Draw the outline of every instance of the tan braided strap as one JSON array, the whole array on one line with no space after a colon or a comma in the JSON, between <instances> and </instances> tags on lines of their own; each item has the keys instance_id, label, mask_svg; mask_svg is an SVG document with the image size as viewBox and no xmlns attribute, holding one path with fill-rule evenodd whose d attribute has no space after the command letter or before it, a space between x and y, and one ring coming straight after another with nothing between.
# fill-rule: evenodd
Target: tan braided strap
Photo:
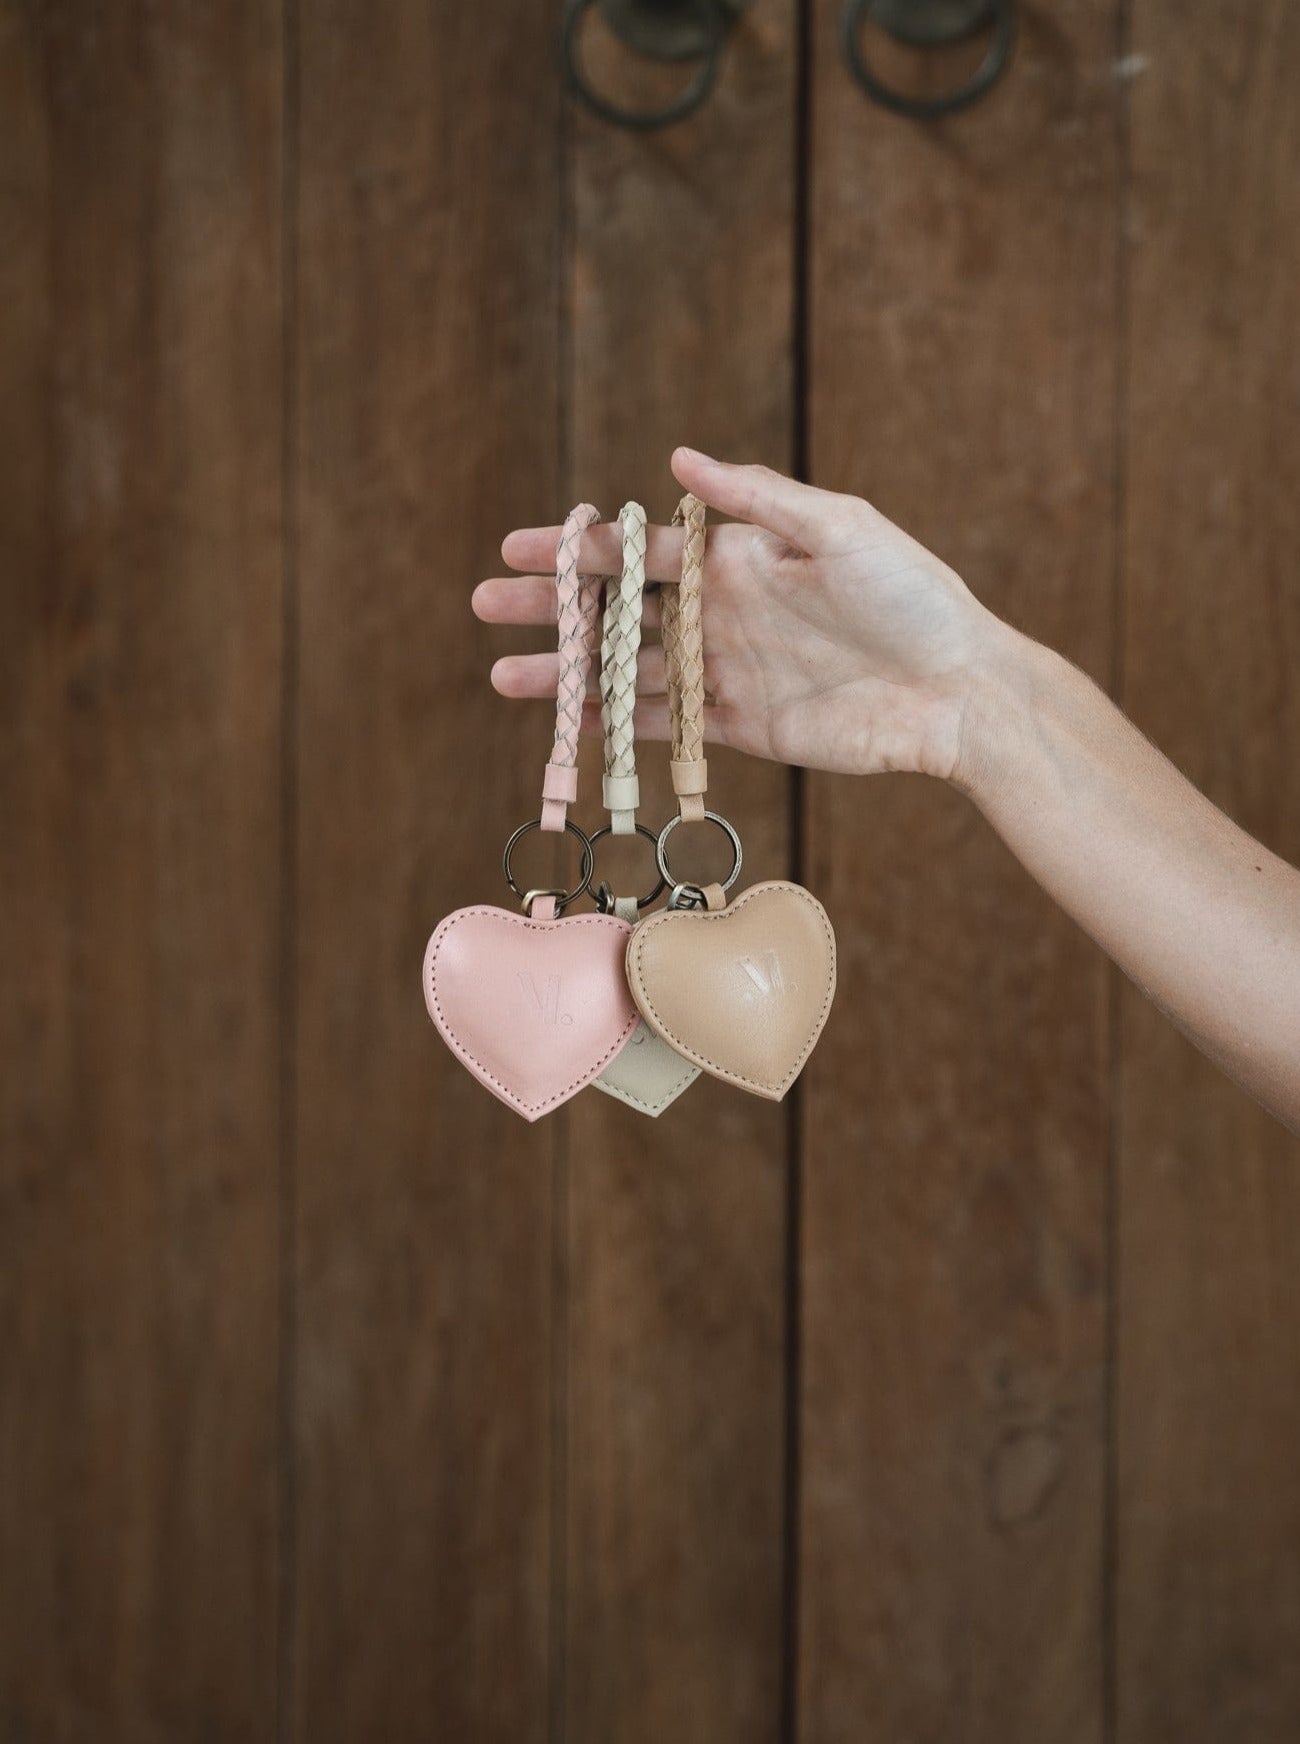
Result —
<instances>
[{"instance_id":1,"label":"tan braided strap","mask_svg":"<svg viewBox=\"0 0 1300 1744\"><path fill-rule=\"evenodd\" d=\"M672 745L670 771L682 821L698 821L704 817L707 786L707 762L704 756L704 662L702 616L702 573L705 550L705 505L689 492L681 500L673 516L673 524L685 527L680 586L661 591L661 627L671 719Z\"/></svg>"},{"instance_id":2,"label":"tan braided strap","mask_svg":"<svg viewBox=\"0 0 1300 1744\"><path fill-rule=\"evenodd\" d=\"M601 688L605 757L603 796L613 834L633 834L639 797L635 758L634 713L645 576L646 520L644 508L630 500L620 512L623 553L622 575L617 589L611 583L607 590L602 643Z\"/></svg>"},{"instance_id":3,"label":"tan braided strap","mask_svg":"<svg viewBox=\"0 0 1300 1744\"><path fill-rule=\"evenodd\" d=\"M560 662L554 747L545 771L540 826L543 831L564 831L568 805L577 798L577 759L583 705L594 650L602 577L580 575L577 565L582 532L600 519L598 510L586 502L575 507L566 518L557 548L556 576Z\"/></svg>"}]
</instances>

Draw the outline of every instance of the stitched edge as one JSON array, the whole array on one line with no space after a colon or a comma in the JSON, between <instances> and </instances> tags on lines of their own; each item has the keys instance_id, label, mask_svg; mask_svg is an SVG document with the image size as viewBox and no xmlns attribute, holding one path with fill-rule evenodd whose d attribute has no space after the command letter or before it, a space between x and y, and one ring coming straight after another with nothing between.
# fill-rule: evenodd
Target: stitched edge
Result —
<instances>
[{"instance_id":1,"label":"stitched edge","mask_svg":"<svg viewBox=\"0 0 1300 1744\"><path fill-rule=\"evenodd\" d=\"M620 1087L616 1087L603 1081L603 1074L593 1081L594 1087L622 1102L656 1118L677 1100L689 1085L699 1077L702 1069L686 1061L687 1069L682 1077L676 1080L658 1103L652 1103ZM652 1026L646 1025L650 1033L671 1046Z\"/></svg>"},{"instance_id":2,"label":"stitched edge","mask_svg":"<svg viewBox=\"0 0 1300 1744\"><path fill-rule=\"evenodd\" d=\"M629 925L612 916L600 915L579 916L539 922L489 904L455 911L438 924L427 945L424 969L427 1008L440 1033L455 1056L474 1071L481 1081L492 1086L502 1099L519 1112L536 1117L563 1103L595 1079L621 1050L635 1029L638 1014L633 1000L633 1016L613 1046L603 1054L593 1070L543 1102L530 1104L512 1091L452 1033L449 1020L438 998L436 988L436 964L443 939L453 926L462 920L480 916L503 920L512 926L530 930L546 930L558 924L573 927L592 925L605 926L612 921L621 929Z\"/></svg>"},{"instance_id":3,"label":"stitched edge","mask_svg":"<svg viewBox=\"0 0 1300 1744\"><path fill-rule=\"evenodd\" d=\"M664 910L639 925L629 942L628 977L637 1007L670 1045L714 1076L755 1092L775 1093L780 1101L803 1068L825 1025L837 986L837 951L834 933L823 905L804 888L786 881L770 880L751 887L729 906L717 911L700 911L684 919L700 921L721 921L738 912L749 900L769 891L789 892L814 908L830 945L830 982L819 1014L791 1072L779 1085L747 1077L716 1064L678 1037L654 1006L641 984L641 956L648 931L674 917L673 911Z\"/></svg>"}]
</instances>

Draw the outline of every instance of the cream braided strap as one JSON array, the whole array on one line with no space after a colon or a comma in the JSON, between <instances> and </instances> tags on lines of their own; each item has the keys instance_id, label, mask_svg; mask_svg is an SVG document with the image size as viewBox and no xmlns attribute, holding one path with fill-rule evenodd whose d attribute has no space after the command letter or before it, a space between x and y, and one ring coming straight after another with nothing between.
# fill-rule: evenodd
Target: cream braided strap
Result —
<instances>
[{"instance_id":1,"label":"cream braided strap","mask_svg":"<svg viewBox=\"0 0 1300 1744\"><path fill-rule=\"evenodd\" d=\"M601 688L605 757L603 800L609 812L611 833L625 835L634 833L639 795L635 758L634 713L645 576L646 520L644 508L630 500L619 513L623 550L622 575L617 589L611 584L607 590L602 643Z\"/></svg>"},{"instance_id":2,"label":"cream braided strap","mask_svg":"<svg viewBox=\"0 0 1300 1744\"><path fill-rule=\"evenodd\" d=\"M672 522L685 528L680 586L661 591L661 627L671 719L672 745L670 768L681 819L690 822L704 819L708 764L704 756L704 662L702 616L702 572L705 550L705 505L690 492L681 498Z\"/></svg>"},{"instance_id":3,"label":"cream braided strap","mask_svg":"<svg viewBox=\"0 0 1300 1744\"><path fill-rule=\"evenodd\" d=\"M560 660L554 747L545 771L540 826L543 831L559 832L565 829L568 805L577 798L577 758L584 698L594 651L602 578L579 575L578 556L582 532L600 519L599 511L588 503L576 505L565 520L557 548L556 578L559 649Z\"/></svg>"}]
</instances>

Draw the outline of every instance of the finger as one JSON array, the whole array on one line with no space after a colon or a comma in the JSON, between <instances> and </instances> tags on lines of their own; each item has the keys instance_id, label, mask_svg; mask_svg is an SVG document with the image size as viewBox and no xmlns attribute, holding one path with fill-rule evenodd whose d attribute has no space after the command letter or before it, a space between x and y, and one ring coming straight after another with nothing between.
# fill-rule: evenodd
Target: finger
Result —
<instances>
[{"instance_id":1,"label":"finger","mask_svg":"<svg viewBox=\"0 0 1300 1744\"><path fill-rule=\"evenodd\" d=\"M513 698L554 698L558 685L560 660L557 652L504 656L495 662L491 671L491 683L500 695ZM649 644L638 652L637 694L662 695L666 692L663 648L658 644ZM599 696L599 663L593 662L587 688L590 696Z\"/></svg>"},{"instance_id":2,"label":"finger","mask_svg":"<svg viewBox=\"0 0 1300 1744\"><path fill-rule=\"evenodd\" d=\"M503 559L512 569L524 571L553 572L560 528L551 527L516 530L507 535L501 547ZM619 575L622 570L621 530L617 523L599 523L583 534L579 546L578 567L585 574ZM680 580L683 535L680 528L647 525L646 574L648 580L675 583Z\"/></svg>"},{"instance_id":3,"label":"finger","mask_svg":"<svg viewBox=\"0 0 1300 1744\"><path fill-rule=\"evenodd\" d=\"M557 600L555 580L548 576L514 576L488 579L478 584L471 598L472 609L480 620L487 623L518 625L554 625L557 620ZM656 626L660 620L658 595L649 589L643 597L643 625Z\"/></svg>"},{"instance_id":4,"label":"finger","mask_svg":"<svg viewBox=\"0 0 1300 1744\"><path fill-rule=\"evenodd\" d=\"M476 617L487 623L519 625L554 625L557 620L557 594L554 580L540 575L485 579L475 588L471 600L472 609Z\"/></svg>"},{"instance_id":5,"label":"finger","mask_svg":"<svg viewBox=\"0 0 1300 1744\"><path fill-rule=\"evenodd\" d=\"M672 471L681 484L721 513L762 526L811 553L821 548L826 527L838 517L843 498L801 483L762 465L736 464L719 461L688 448L678 447L672 457Z\"/></svg>"}]
</instances>

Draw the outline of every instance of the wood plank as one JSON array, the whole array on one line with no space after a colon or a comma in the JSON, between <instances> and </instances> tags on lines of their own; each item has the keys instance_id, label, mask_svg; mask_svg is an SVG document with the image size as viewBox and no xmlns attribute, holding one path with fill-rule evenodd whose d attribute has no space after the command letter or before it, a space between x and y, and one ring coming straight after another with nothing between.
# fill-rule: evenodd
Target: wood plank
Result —
<instances>
[{"instance_id":1,"label":"wood plank","mask_svg":"<svg viewBox=\"0 0 1300 1744\"><path fill-rule=\"evenodd\" d=\"M270 1740L275 1708L280 583L280 26L276 7L31 6L0 4L0 872L0 1072L0 1737L57 1741Z\"/></svg>"},{"instance_id":2,"label":"wood plank","mask_svg":"<svg viewBox=\"0 0 1300 1744\"><path fill-rule=\"evenodd\" d=\"M813 1063L804 1107L802 1453L799 1709L804 1744L910 1739L1095 1741L1102 1730L1108 971L1098 952L1046 903L965 800L921 778L817 779L810 782L806 867L840 934L839 1004ZM990 606L1106 680L1112 640L1116 162L1112 0L1076 0L1024 15L1017 61L980 107L940 125L915 126L872 107L843 74L830 5L816 9L810 470L817 483L860 493L946 558Z\"/></svg>"},{"instance_id":3,"label":"wood plank","mask_svg":"<svg viewBox=\"0 0 1300 1744\"><path fill-rule=\"evenodd\" d=\"M541 717L502 704L486 681L492 639L469 615L471 585L501 568L498 544L510 526L550 520L557 508L557 79L535 76L553 63L558 8L516 0L474 14L402 0L342 0L302 13L298 474L300 547L298 1259L297 1524L294 1733L303 1740L543 1739L548 1710L551 1123L528 1127L473 1083L428 1025L418 986L423 945L436 919L469 900L507 901L498 861L509 828L535 812L549 740Z\"/></svg>"},{"instance_id":4,"label":"wood plank","mask_svg":"<svg viewBox=\"0 0 1300 1744\"><path fill-rule=\"evenodd\" d=\"M1173 0L1136 0L1131 49L1145 67L1132 90L1132 205L1129 255L1126 702L1138 724L1228 813L1284 857L1300 863L1300 574L1300 453L1295 333L1300 321L1300 121L1293 96L1300 67L1300 15L1283 0L1201 7L1194 29ZM1135 991L1124 998L1120 1218L1118 1713L1120 1740L1291 1740L1300 1729L1300 1146L1192 1050Z\"/></svg>"},{"instance_id":5,"label":"wood plank","mask_svg":"<svg viewBox=\"0 0 1300 1744\"><path fill-rule=\"evenodd\" d=\"M639 1740L760 1741L778 1736L781 1704L785 1111L703 1078L656 1122L593 1092L575 1102L569 1123L568 1218L566 1732L572 1744ZM629 495L665 521L679 496L667 464L677 442L788 468L791 461L795 7L790 0L757 0L727 46L718 85L702 112L662 134L631 136L575 110L573 148L571 468L566 497L587 496L612 517ZM744 835L747 880L788 869L788 779L784 772L710 750L710 797ZM657 827L671 810L665 746L641 746L643 817ZM593 24L590 58L596 77L635 96L662 89L652 73L616 64ZM599 823L599 747L584 760L583 819ZM645 858L607 855L621 888L644 887Z\"/></svg>"}]
</instances>

